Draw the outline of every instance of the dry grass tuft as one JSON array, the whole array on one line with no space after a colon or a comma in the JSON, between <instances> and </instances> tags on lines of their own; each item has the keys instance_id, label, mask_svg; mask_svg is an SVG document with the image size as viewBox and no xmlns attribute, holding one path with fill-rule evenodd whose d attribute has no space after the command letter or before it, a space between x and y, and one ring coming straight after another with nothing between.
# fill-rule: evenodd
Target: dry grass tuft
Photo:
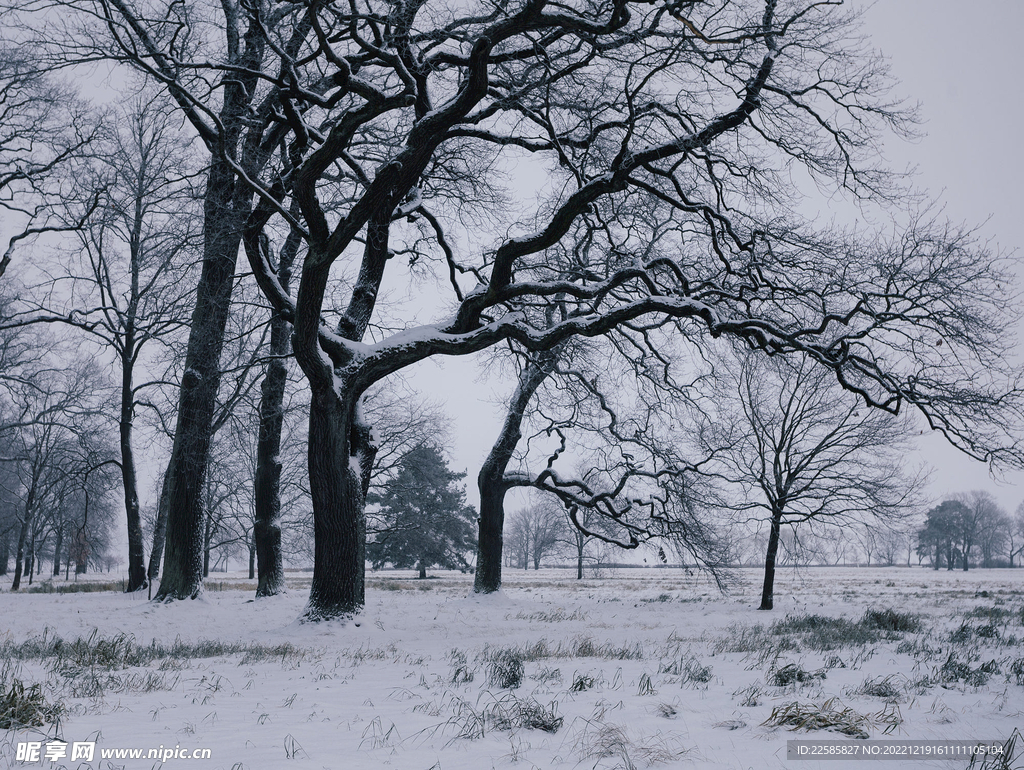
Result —
<instances>
[{"instance_id":1,"label":"dry grass tuft","mask_svg":"<svg viewBox=\"0 0 1024 770\"><path fill-rule=\"evenodd\" d=\"M861 714L845 706L835 698L831 698L820 704L792 702L776 707L762 725L772 727L786 727L791 730L803 730L807 731L824 730L835 732L859 739L866 739L870 737L869 729L876 722L886 725L884 732L888 733L902 721L897 711L883 710L872 716Z\"/></svg>"}]
</instances>

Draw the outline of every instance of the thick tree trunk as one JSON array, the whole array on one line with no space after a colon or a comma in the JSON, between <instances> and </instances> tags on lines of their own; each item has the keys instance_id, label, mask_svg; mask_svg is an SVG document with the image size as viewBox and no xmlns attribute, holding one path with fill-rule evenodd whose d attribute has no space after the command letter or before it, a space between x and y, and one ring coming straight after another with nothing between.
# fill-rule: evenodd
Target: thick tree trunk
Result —
<instances>
[{"instance_id":1,"label":"thick tree trunk","mask_svg":"<svg viewBox=\"0 0 1024 770\"><path fill-rule=\"evenodd\" d=\"M156 600L195 598L201 593L203 574L204 497L217 395L221 375L219 365L223 344L245 211L238 211L245 199L232 200L235 187L233 172L224 161L214 161L209 174L204 211L204 242L203 265L191 327L180 391L174 443L169 468L170 475L164 569Z\"/></svg>"},{"instance_id":2,"label":"thick tree trunk","mask_svg":"<svg viewBox=\"0 0 1024 770\"><path fill-rule=\"evenodd\" d=\"M491 593L499 590L501 586L501 562L503 546L504 509L503 503L507 488L504 479L504 472L511 455L511 451L503 462L494 456L497 443L478 474L478 487L480 495L480 515L478 521L478 540L477 567L474 579L474 592L479 593ZM515 441L519 440L518 430L515 435Z\"/></svg>"},{"instance_id":3,"label":"thick tree trunk","mask_svg":"<svg viewBox=\"0 0 1024 770\"><path fill-rule=\"evenodd\" d=\"M421 559L418 565L418 579L426 579L427 575L426 568L426 563Z\"/></svg>"},{"instance_id":4,"label":"thick tree trunk","mask_svg":"<svg viewBox=\"0 0 1024 770\"><path fill-rule=\"evenodd\" d=\"M9 573L10 550L10 537L7 531L0 538L0 576L5 576Z\"/></svg>"},{"instance_id":5,"label":"thick tree trunk","mask_svg":"<svg viewBox=\"0 0 1024 770\"><path fill-rule=\"evenodd\" d=\"M271 317L270 351L272 357L262 384L259 411L259 426L255 480L255 511L254 536L259 575L256 597L270 596L283 592L285 587L281 547L282 535L280 522L281 510L280 490L282 467L280 455L283 420L283 407L287 378L285 357L289 355L291 326L276 310ZM292 264L301 242L300 233L292 230L282 249L278 269L278 278L283 290L288 291Z\"/></svg>"},{"instance_id":6,"label":"thick tree trunk","mask_svg":"<svg viewBox=\"0 0 1024 770\"><path fill-rule=\"evenodd\" d=\"M765 562L765 569L760 610L772 610L774 603L774 585L776 561L779 547L782 515L781 511L773 511L769 538Z\"/></svg>"},{"instance_id":7,"label":"thick tree trunk","mask_svg":"<svg viewBox=\"0 0 1024 770\"><path fill-rule=\"evenodd\" d=\"M252 207L253 190L235 176L232 165L241 164L252 179L257 177L270 155L259 147L264 127L244 123L257 92L256 75L265 54L265 31L262 20L252 19L243 35L237 16L228 15L226 32L229 40L233 37L237 46L232 63L240 66L238 76L223 82L223 103L218 118L222 133L219 150L213 153L204 200L203 243L203 264L197 291L179 397L176 428L169 468L169 485L164 570L156 600L195 598L202 592L203 501L220 376L220 360L243 227ZM235 156L242 145L242 158ZM229 157L218 157L224 150Z\"/></svg>"},{"instance_id":8,"label":"thick tree trunk","mask_svg":"<svg viewBox=\"0 0 1024 770\"><path fill-rule=\"evenodd\" d=\"M311 378L312 394L310 412L308 454L309 477L314 519L314 569L308 604L303 619L314 621L349 616L361 609L365 602L365 498L375 453L368 429L357 421L355 413L358 396L346 392L342 384L337 392L331 384Z\"/></svg>"},{"instance_id":9,"label":"thick tree trunk","mask_svg":"<svg viewBox=\"0 0 1024 770\"><path fill-rule=\"evenodd\" d=\"M504 497L510 485L504 474L521 437L521 425L527 406L538 388L554 369L563 347L559 346L539 354L524 367L500 432L478 475L478 488L480 496L480 510L478 538L477 565L474 581L474 592L479 593L491 593L500 590L503 541L504 511Z\"/></svg>"},{"instance_id":10,"label":"thick tree trunk","mask_svg":"<svg viewBox=\"0 0 1024 770\"><path fill-rule=\"evenodd\" d=\"M584 555L585 543L581 537L582 533L577 532L577 574L576 576L577 580L582 580L583 576Z\"/></svg>"}]
</instances>

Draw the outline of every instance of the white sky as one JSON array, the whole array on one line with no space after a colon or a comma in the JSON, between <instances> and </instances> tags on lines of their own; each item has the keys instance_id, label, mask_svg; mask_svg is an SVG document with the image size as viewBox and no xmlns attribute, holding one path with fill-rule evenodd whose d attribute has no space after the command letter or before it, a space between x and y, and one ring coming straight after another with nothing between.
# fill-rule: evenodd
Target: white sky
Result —
<instances>
[{"instance_id":1,"label":"white sky","mask_svg":"<svg viewBox=\"0 0 1024 770\"><path fill-rule=\"evenodd\" d=\"M1024 153L1021 149L1021 78L1024 74L1024 49L1018 36L1024 27L1024 5L1014 0L981 0L968 4L951 0L879 0L866 12L864 29L873 44L891 60L892 73L901 82L895 93L911 104L920 102L923 138L914 143L890 141L885 151L893 168L917 167L919 186L938 198L952 221L983 225L980 232L996 248L1014 252L1024 240L1024 227L1020 217L1024 204L1020 180L1024 179ZM470 498L475 500L475 476L500 427L500 409L494 405L513 388L511 384L483 378L471 359L428 362L409 374L418 384L433 381L443 366L443 383L437 395L447 400L454 424L453 466L468 473ZM949 493L986 488L1011 512L1024 498L1024 473L1009 474L1001 484L991 478L985 466L957 452L936 435L922 437L918 461L935 467L928 495L938 500ZM510 509L522 503L512 498Z\"/></svg>"}]
</instances>

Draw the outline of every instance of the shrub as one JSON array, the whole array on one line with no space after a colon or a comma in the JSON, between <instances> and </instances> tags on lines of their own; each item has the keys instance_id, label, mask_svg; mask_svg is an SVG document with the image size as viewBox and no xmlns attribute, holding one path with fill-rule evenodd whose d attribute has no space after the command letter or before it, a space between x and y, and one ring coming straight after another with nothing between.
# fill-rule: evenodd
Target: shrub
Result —
<instances>
[{"instance_id":1,"label":"shrub","mask_svg":"<svg viewBox=\"0 0 1024 770\"><path fill-rule=\"evenodd\" d=\"M788 616L783 620L775 622L769 631L774 635L799 634L804 645L815 651L828 651L847 646L865 645L877 641L879 637L877 630L868 628L861 623L852 621L842 617L836 618L816 615Z\"/></svg>"},{"instance_id":2,"label":"shrub","mask_svg":"<svg viewBox=\"0 0 1024 770\"><path fill-rule=\"evenodd\" d=\"M901 691L894 683L895 675L890 675L883 678L881 677L865 679L860 687L852 691L853 693L870 697L880 698L890 701L897 701L901 699L902 695Z\"/></svg>"},{"instance_id":3,"label":"shrub","mask_svg":"<svg viewBox=\"0 0 1024 770\"><path fill-rule=\"evenodd\" d=\"M510 731L521 728L536 729L551 733L557 732L563 723L563 717L557 715L557 704L553 702L545 707L533 698L521 700L510 693L506 697L500 698L483 710L484 722L490 727L497 730Z\"/></svg>"},{"instance_id":4,"label":"shrub","mask_svg":"<svg viewBox=\"0 0 1024 770\"><path fill-rule=\"evenodd\" d=\"M947 683L962 681L968 686L979 687L984 686L993 674L1000 673L997 660L991 660L975 668L971 668L968 661L960 660L954 651L950 651L946 660L938 670L938 678L941 683Z\"/></svg>"},{"instance_id":5,"label":"shrub","mask_svg":"<svg viewBox=\"0 0 1024 770\"><path fill-rule=\"evenodd\" d=\"M576 674L569 691L575 693L583 692L592 688L595 683L595 677L587 675Z\"/></svg>"},{"instance_id":6,"label":"shrub","mask_svg":"<svg viewBox=\"0 0 1024 770\"><path fill-rule=\"evenodd\" d=\"M1010 674L1015 678L1015 683L1019 686L1024 686L1024 658L1018 658L1011 663L1010 670Z\"/></svg>"}]
</instances>

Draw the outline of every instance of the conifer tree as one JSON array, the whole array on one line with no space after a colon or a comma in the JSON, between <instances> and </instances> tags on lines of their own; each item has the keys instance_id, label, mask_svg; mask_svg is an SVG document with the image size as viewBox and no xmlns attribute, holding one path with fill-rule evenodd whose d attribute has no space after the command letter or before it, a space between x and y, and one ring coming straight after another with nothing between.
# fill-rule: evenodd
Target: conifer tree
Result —
<instances>
[{"instance_id":1,"label":"conifer tree","mask_svg":"<svg viewBox=\"0 0 1024 770\"><path fill-rule=\"evenodd\" d=\"M408 452L399 464L396 475L385 483L382 492L368 496L368 504L380 506L376 515L384 525L367 545L369 558L376 569L388 562L398 568L418 567L420 579L425 578L427 567L462 568L467 566L466 553L476 547L474 535L477 512L465 502L465 489L458 484L467 474L451 471L437 447L421 444Z\"/></svg>"}]
</instances>

